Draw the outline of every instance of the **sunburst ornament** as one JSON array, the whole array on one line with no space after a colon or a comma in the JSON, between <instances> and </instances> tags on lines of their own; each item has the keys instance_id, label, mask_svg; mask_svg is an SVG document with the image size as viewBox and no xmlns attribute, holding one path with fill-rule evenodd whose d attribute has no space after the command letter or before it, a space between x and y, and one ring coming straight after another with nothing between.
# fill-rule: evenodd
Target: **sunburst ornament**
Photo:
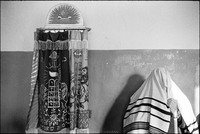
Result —
<instances>
[{"instance_id":1,"label":"sunburst ornament","mask_svg":"<svg viewBox=\"0 0 200 134\"><path fill-rule=\"evenodd\" d=\"M77 26L83 26L83 19L79 10L70 4L63 3L61 4L55 5L55 6L51 8L47 16L46 24L45 27L67 27L74 26L72 27Z\"/></svg>"}]
</instances>

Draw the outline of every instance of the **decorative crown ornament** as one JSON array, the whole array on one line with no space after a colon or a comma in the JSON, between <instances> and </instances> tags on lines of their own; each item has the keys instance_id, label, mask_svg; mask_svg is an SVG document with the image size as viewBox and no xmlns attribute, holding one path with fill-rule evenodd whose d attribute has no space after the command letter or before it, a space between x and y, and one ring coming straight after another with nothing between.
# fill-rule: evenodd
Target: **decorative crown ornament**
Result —
<instances>
[{"instance_id":1,"label":"decorative crown ornament","mask_svg":"<svg viewBox=\"0 0 200 134\"><path fill-rule=\"evenodd\" d=\"M63 3L56 5L50 9L47 16L45 28L69 28L84 27L83 23L83 19L79 10L72 5L70 4Z\"/></svg>"}]
</instances>

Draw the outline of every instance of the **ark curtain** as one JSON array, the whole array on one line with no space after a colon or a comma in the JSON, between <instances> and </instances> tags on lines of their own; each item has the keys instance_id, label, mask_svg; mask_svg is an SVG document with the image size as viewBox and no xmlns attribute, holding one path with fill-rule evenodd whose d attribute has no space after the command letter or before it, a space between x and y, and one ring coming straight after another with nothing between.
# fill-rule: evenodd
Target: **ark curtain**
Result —
<instances>
[{"instance_id":1,"label":"ark curtain","mask_svg":"<svg viewBox=\"0 0 200 134\"><path fill-rule=\"evenodd\" d=\"M52 32L45 32L39 29L35 34L35 41L32 66L30 100L30 106L27 118L26 132L37 133L48 132L60 132L64 133L68 132L72 133L81 132L89 132L89 115L88 104L89 100L88 91L88 47L87 30L70 30L62 32L50 33Z\"/></svg>"}]
</instances>

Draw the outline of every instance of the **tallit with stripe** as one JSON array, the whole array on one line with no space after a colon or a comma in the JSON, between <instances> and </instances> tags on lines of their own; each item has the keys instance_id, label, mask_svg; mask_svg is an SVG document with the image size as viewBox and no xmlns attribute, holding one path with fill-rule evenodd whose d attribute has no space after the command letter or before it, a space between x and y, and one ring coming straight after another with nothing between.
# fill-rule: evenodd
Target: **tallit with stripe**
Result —
<instances>
[{"instance_id":1,"label":"tallit with stripe","mask_svg":"<svg viewBox=\"0 0 200 134\"><path fill-rule=\"evenodd\" d=\"M126 133L168 133L170 123L171 113L167 103L168 98L173 98L177 100L178 102L178 107L187 126L189 126L189 130L192 134L194 132L198 133L195 131L197 127L196 119L192 110L191 104L190 104L188 99L175 84L172 80L168 72L163 68L159 68L154 70L138 90L130 97L130 101L125 114L123 122L123 132ZM184 107L183 104L187 104ZM188 116L190 117L185 117Z\"/></svg>"}]
</instances>

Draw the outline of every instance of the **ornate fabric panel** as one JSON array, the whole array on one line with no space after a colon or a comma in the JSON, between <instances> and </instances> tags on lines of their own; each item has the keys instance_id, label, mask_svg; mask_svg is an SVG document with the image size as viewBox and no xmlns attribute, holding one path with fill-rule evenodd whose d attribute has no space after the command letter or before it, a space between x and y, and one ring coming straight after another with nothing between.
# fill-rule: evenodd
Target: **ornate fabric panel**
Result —
<instances>
[{"instance_id":1,"label":"ornate fabric panel","mask_svg":"<svg viewBox=\"0 0 200 134\"><path fill-rule=\"evenodd\" d=\"M35 40L35 44L34 48L37 50L67 50L69 49L68 45L69 41L68 37L69 35L68 33L70 32L66 32L50 33L51 32L46 33L39 31L41 32L37 32L35 36L37 37L34 37L38 39Z\"/></svg>"},{"instance_id":2,"label":"ornate fabric panel","mask_svg":"<svg viewBox=\"0 0 200 134\"><path fill-rule=\"evenodd\" d=\"M87 43L85 42L81 42L81 34L77 31L73 31L71 32L70 51L70 65L71 65L70 69L71 79L70 92L72 97L70 97L70 114L72 115L70 119L71 122L76 122L77 120L77 123L72 124L70 127L72 130L76 128L80 129L84 129L88 128L88 116L89 118L88 103L89 99L88 92L88 62ZM84 41L87 39L84 35L82 40ZM83 33L83 35L86 34L88 33Z\"/></svg>"},{"instance_id":3,"label":"ornate fabric panel","mask_svg":"<svg viewBox=\"0 0 200 134\"><path fill-rule=\"evenodd\" d=\"M88 65L87 34L86 30L82 32L78 30L69 31L54 33L45 33L42 31L38 31L36 36L34 53L32 74L34 79L32 84L31 93L30 107L27 120L27 125L26 132L37 132L30 130L38 129L44 132L60 132L64 130L75 133L79 130L89 130L89 115L88 104L89 100L88 85ZM37 60L35 60L35 55L37 55Z\"/></svg>"},{"instance_id":4,"label":"ornate fabric panel","mask_svg":"<svg viewBox=\"0 0 200 134\"><path fill-rule=\"evenodd\" d=\"M31 81L30 97L29 112L28 111L26 130L29 130L29 132L34 133L35 131L34 127L35 128L37 127L38 117L38 85L37 81L38 71L39 51L35 49L34 49L32 62L32 66Z\"/></svg>"},{"instance_id":5,"label":"ornate fabric panel","mask_svg":"<svg viewBox=\"0 0 200 134\"><path fill-rule=\"evenodd\" d=\"M39 120L38 125L42 130L55 132L60 130L66 127L69 122L67 119L68 113L67 108L67 104L69 97L69 92L68 94L70 82L69 67L69 63L66 61L69 61L69 53L66 49L61 52L60 50L56 51L52 50L48 50L46 51L40 51L40 56L39 60L40 60L38 84L39 88Z\"/></svg>"}]
</instances>

